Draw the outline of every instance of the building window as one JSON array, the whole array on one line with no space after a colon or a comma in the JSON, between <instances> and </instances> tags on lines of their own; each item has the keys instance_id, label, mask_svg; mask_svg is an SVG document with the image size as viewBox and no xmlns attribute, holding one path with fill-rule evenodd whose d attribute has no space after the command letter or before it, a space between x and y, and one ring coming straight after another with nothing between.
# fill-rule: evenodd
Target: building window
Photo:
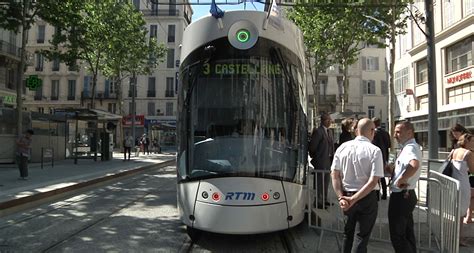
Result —
<instances>
[{"instance_id":1,"label":"building window","mask_svg":"<svg viewBox=\"0 0 474 253\"><path fill-rule=\"evenodd\" d=\"M417 110L426 109L428 108L428 95L425 95L417 97L416 102L416 108Z\"/></svg>"},{"instance_id":2,"label":"building window","mask_svg":"<svg viewBox=\"0 0 474 253\"><path fill-rule=\"evenodd\" d=\"M472 100L474 99L474 83L470 83L458 86L447 89L448 97L448 104L458 103L467 101Z\"/></svg>"},{"instance_id":3,"label":"building window","mask_svg":"<svg viewBox=\"0 0 474 253\"><path fill-rule=\"evenodd\" d=\"M112 94L115 94L116 84L114 80L108 79L106 80L105 81L105 98L112 98Z\"/></svg>"},{"instance_id":4,"label":"building window","mask_svg":"<svg viewBox=\"0 0 474 253\"><path fill-rule=\"evenodd\" d=\"M409 82L409 68L407 67L395 73L394 84L395 82L394 89L396 94L403 92L407 89L409 85L408 80Z\"/></svg>"},{"instance_id":5,"label":"building window","mask_svg":"<svg viewBox=\"0 0 474 253\"><path fill-rule=\"evenodd\" d=\"M34 99L35 100L42 100L43 96L43 86L41 86L37 88L35 92Z\"/></svg>"},{"instance_id":6,"label":"building window","mask_svg":"<svg viewBox=\"0 0 474 253\"><path fill-rule=\"evenodd\" d=\"M166 105L166 114L164 115L169 116L173 116L173 103L171 102L167 102Z\"/></svg>"},{"instance_id":7,"label":"building window","mask_svg":"<svg viewBox=\"0 0 474 253\"><path fill-rule=\"evenodd\" d=\"M166 80L166 86L165 97L174 97L174 78L170 77L167 77Z\"/></svg>"},{"instance_id":8,"label":"building window","mask_svg":"<svg viewBox=\"0 0 474 253\"><path fill-rule=\"evenodd\" d=\"M140 0L133 0L133 4L136 9L139 10L140 10Z\"/></svg>"},{"instance_id":9,"label":"building window","mask_svg":"<svg viewBox=\"0 0 474 253\"><path fill-rule=\"evenodd\" d=\"M167 55L167 68L174 68L174 51L176 51L172 48L168 48Z\"/></svg>"},{"instance_id":10,"label":"building window","mask_svg":"<svg viewBox=\"0 0 474 253\"><path fill-rule=\"evenodd\" d=\"M421 61L416 62L416 84L419 85L426 83L428 80L428 74L427 63L426 59L419 60Z\"/></svg>"},{"instance_id":11,"label":"building window","mask_svg":"<svg viewBox=\"0 0 474 253\"><path fill-rule=\"evenodd\" d=\"M59 94L59 80L52 80L51 85L51 100L58 100Z\"/></svg>"},{"instance_id":12,"label":"building window","mask_svg":"<svg viewBox=\"0 0 474 253\"><path fill-rule=\"evenodd\" d=\"M464 0L464 16L467 16L473 13L474 13L474 0Z\"/></svg>"},{"instance_id":13,"label":"building window","mask_svg":"<svg viewBox=\"0 0 474 253\"><path fill-rule=\"evenodd\" d=\"M36 55L36 61L35 70L38 71L43 71L44 60L44 56L42 54L38 53L34 54Z\"/></svg>"},{"instance_id":14,"label":"building window","mask_svg":"<svg viewBox=\"0 0 474 253\"><path fill-rule=\"evenodd\" d=\"M158 3L151 3L151 14L155 16L158 16Z\"/></svg>"},{"instance_id":15,"label":"building window","mask_svg":"<svg viewBox=\"0 0 474 253\"><path fill-rule=\"evenodd\" d=\"M54 58L52 64L52 71L59 71L60 67L60 62L59 58Z\"/></svg>"},{"instance_id":16,"label":"building window","mask_svg":"<svg viewBox=\"0 0 474 253\"><path fill-rule=\"evenodd\" d=\"M88 98L89 96L89 89L90 83L92 78L89 76L84 76L83 93L84 94L82 94L84 98Z\"/></svg>"},{"instance_id":17,"label":"building window","mask_svg":"<svg viewBox=\"0 0 474 253\"><path fill-rule=\"evenodd\" d=\"M75 100L76 88L76 80L68 80L68 95L67 99L70 100Z\"/></svg>"},{"instance_id":18,"label":"building window","mask_svg":"<svg viewBox=\"0 0 474 253\"><path fill-rule=\"evenodd\" d=\"M38 25L38 32L37 43L41 44L44 43L45 37L45 25Z\"/></svg>"},{"instance_id":19,"label":"building window","mask_svg":"<svg viewBox=\"0 0 474 253\"><path fill-rule=\"evenodd\" d=\"M375 82L374 80L363 80L364 88L364 94L373 95L377 94L376 93Z\"/></svg>"},{"instance_id":20,"label":"building window","mask_svg":"<svg viewBox=\"0 0 474 253\"><path fill-rule=\"evenodd\" d=\"M473 46L473 38L472 36L446 49L447 59L447 65L446 74L460 70L469 66L473 66L473 57L474 51L472 50Z\"/></svg>"},{"instance_id":21,"label":"building window","mask_svg":"<svg viewBox=\"0 0 474 253\"><path fill-rule=\"evenodd\" d=\"M375 106L368 106L368 118L370 119L374 117L375 117Z\"/></svg>"},{"instance_id":22,"label":"building window","mask_svg":"<svg viewBox=\"0 0 474 253\"><path fill-rule=\"evenodd\" d=\"M108 112L115 114L116 112L116 103L108 103Z\"/></svg>"},{"instance_id":23,"label":"building window","mask_svg":"<svg viewBox=\"0 0 474 253\"><path fill-rule=\"evenodd\" d=\"M170 0L169 3L170 3L169 6L169 15L172 16L176 15L177 12L176 7L176 0Z\"/></svg>"},{"instance_id":24,"label":"building window","mask_svg":"<svg viewBox=\"0 0 474 253\"><path fill-rule=\"evenodd\" d=\"M388 93L388 83L385 81L381 81L381 94L383 95L387 95Z\"/></svg>"},{"instance_id":25,"label":"building window","mask_svg":"<svg viewBox=\"0 0 474 253\"><path fill-rule=\"evenodd\" d=\"M38 112L42 114L44 114L44 108L42 107L38 107Z\"/></svg>"},{"instance_id":26,"label":"building window","mask_svg":"<svg viewBox=\"0 0 474 253\"><path fill-rule=\"evenodd\" d=\"M129 86L128 97L132 97L133 93L132 95L132 89L133 91L132 87L135 87L135 94L134 94L136 98L137 93L137 89L136 85L133 84L135 83L136 82L136 78L135 77L135 81L134 83L134 81L133 77L130 77L129 82L130 85Z\"/></svg>"},{"instance_id":27,"label":"building window","mask_svg":"<svg viewBox=\"0 0 474 253\"><path fill-rule=\"evenodd\" d=\"M444 1L444 11L443 15L444 23L443 27L446 28L450 26L454 23L454 19L455 5L454 1L451 1L447 0L449 1Z\"/></svg>"},{"instance_id":28,"label":"building window","mask_svg":"<svg viewBox=\"0 0 474 253\"><path fill-rule=\"evenodd\" d=\"M150 39L155 38L157 38L157 25L150 25L150 34L149 32Z\"/></svg>"},{"instance_id":29,"label":"building window","mask_svg":"<svg viewBox=\"0 0 474 253\"><path fill-rule=\"evenodd\" d=\"M362 57L362 68L363 70L372 71L378 71L379 67L379 61L378 57L374 57L368 56L370 57Z\"/></svg>"},{"instance_id":30,"label":"building window","mask_svg":"<svg viewBox=\"0 0 474 253\"><path fill-rule=\"evenodd\" d=\"M169 44L171 42L175 42L175 25L168 25L168 40Z\"/></svg>"},{"instance_id":31,"label":"building window","mask_svg":"<svg viewBox=\"0 0 474 253\"><path fill-rule=\"evenodd\" d=\"M150 116L154 116L155 114L155 103L153 102L148 102L147 110L147 114Z\"/></svg>"},{"instance_id":32,"label":"building window","mask_svg":"<svg viewBox=\"0 0 474 253\"><path fill-rule=\"evenodd\" d=\"M6 87L9 89L14 89L16 88L15 81L15 70L10 68L11 69L7 69L6 74L7 75L5 79L7 83Z\"/></svg>"},{"instance_id":33,"label":"building window","mask_svg":"<svg viewBox=\"0 0 474 253\"><path fill-rule=\"evenodd\" d=\"M156 78L154 77L149 77L148 80L148 84L147 97L156 97Z\"/></svg>"}]
</instances>

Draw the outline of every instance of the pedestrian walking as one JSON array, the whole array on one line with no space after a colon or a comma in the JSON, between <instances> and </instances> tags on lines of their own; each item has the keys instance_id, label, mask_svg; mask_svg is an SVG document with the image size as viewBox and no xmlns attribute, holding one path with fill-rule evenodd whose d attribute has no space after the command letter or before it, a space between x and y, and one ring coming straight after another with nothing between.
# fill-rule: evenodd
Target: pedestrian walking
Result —
<instances>
[{"instance_id":1,"label":"pedestrian walking","mask_svg":"<svg viewBox=\"0 0 474 253\"><path fill-rule=\"evenodd\" d=\"M357 130L358 136L353 140L345 142L336 150L333 162L331 168L331 173L333 189L338 197L339 205L347 217L345 222L344 233L343 251L346 253L353 252L367 252L367 247L371 233L377 217L378 207L378 201L377 196L379 179L383 176L383 160L381 150L371 143L374 136L375 126L371 120L365 118L358 121Z\"/></svg>"},{"instance_id":2,"label":"pedestrian walking","mask_svg":"<svg viewBox=\"0 0 474 253\"><path fill-rule=\"evenodd\" d=\"M142 138L141 139L141 143L143 146L143 154L145 154L145 153L149 155L150 154L149 149L150 144L150 140L146 134L143 134Z\"/></svg>"},{"instance_id":3,"label":"pedestrian walking","mask_svg":"<svg viewBox=\"0 0 474 253\"><path fill-rule=\"evenodd\" d=\"M20 173L20 177L19 179L23 180L27 180L28 178L28 161L30 157L30 152L32 140L32 135L34 134L33 130L29 129L22 135L16 140L16 162L17 162Z\"/></svg>"},{"instance_id":4,"label":"pedestrian walking","mask_svg":"<svg viewBox=\"0 0 474 253\"><path fill-rule=\"evenodd\" d=\"M414 127L412 123L405 121L396 125L394 132L394 137L401 146L401 150L394 164L390 164L386 167L387 171L392 174L391 194L389 204L388 214L390 235L391 241L396 253L416 253L416 242L414 228L413 211L417 202L417 197L414 189L419 179L421 172L420 166L422 155L420 147L416 142L414 138Z\"/></svg>"},{"instance_id":5,"label":"pedestrian walking","mask_svg":"<svg viewBox=\"0 0 474 253\"><path fill-rule=\"evenodd\" d=\"M381 149L383 158L384 167L385 167L388 161L389 157L389 149L391 146L391 142L389 133L384 130L381 126L381 121L379 118L375 117L371 120L374 122L376 128L374 138L372 142L375 145ZM387 199L387 184L385 178L386 177L382 177L381 176L380 181L382 192L381 200L382 199L384 200Z\"/></svg>"},{"instance_id":6,"label":"pedestrian walking","mask_svg":"<svg viewBox=\"0 0 474 253\"><path fill-rule=\"evenodd\" d=\"M332 120L329 114L325 113L321 115L321 125L317 128L313 129L311 136L311 140L309 144L309 153L311 158L311 163L316 170L324 170L329 171L334 154L334 142L332 133L329 128L331 124ZM327 200L327 196L330 174L326 173L320 174L316 173L316 183L318 199L318 209L327 208L330 204Z\"/></svg>"},{"instance_id":7,"label":"pedestrian walking","mask_svg":"<svg viewBox=\"0 0 474 253\"><path fill-rule=\"evenodd\" d=\"M459 207L460 207L461 218L460 223L460 238L459 242L460 246L468 246L466 239L463 232L463 228L462 224L465 216L469 215L467 211L470 205L471 199L471 185L470 185L468 173L474 173L474 153L470 150L474 150L474 135L468 133L460 136L458 142L458 147L452 152L451 157L451 161L453 165L452 177L459 181L460 201Z\"/></svg>"},{"instance_id":8,"label":"pedestrian walking","mask_svg":"<svg viewBox=\"0 0 474 253\"><path fill-rule=\"evenodd\" d=\"M128 132L127 132L123 142L124 150L124 161L129 160L130 160L131 152L131 150L134 145L134 141L132 136L130 136ZM128 154L128 160L127 157L127 152Z\"/></svg>"}]
</instances>

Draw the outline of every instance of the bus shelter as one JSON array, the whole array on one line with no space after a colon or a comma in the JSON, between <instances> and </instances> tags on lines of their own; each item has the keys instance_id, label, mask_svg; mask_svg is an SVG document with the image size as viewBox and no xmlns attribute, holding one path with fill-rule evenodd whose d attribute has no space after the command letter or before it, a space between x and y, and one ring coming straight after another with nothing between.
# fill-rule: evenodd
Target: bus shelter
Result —
<instances>
[{"instance_id":1,"label":"bus shelter","mask_svg":"<svg viewBox=\"0 0 474 253\"><path fill-rule=\"evenodd\" d=\"M74 159L74 163L77 164L77 159L94 159L96 162L99 156L103 161L112 159L112 153L116 137L116 126L122 118L122 116L96 109L72 109L65 111L68 132L66 140L66 158Z\"/></svg>"}]
</instances>

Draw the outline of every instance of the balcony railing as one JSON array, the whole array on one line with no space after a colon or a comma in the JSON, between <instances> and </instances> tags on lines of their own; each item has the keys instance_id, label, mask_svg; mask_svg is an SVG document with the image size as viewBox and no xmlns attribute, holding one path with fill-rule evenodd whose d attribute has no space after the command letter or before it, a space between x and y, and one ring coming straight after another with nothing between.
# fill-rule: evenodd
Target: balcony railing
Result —
<instances>
[{"instance_id":1,"label":"balcony railing","mask_svg":"<svg viewBox=\"0 0 474 253\"><path fill-rule=\"evenodd\" d=\"M117 98L117 94L115 93L104 93L104 98L107 99L115 99Z\"/></svg>"},{"instance_id":2,"label":"balcony railing","mask_svg":"<svg viewBox=\"0 0 474 253\"><path fill-rule=\"evenodd\" d=\"M34 98L35 101L39 101L42 100L42 96L40 95L35 95Z\"/></svg>"},{"instance_id":3,"label":"balcony railing","mask_svg":"<svg viewBox=\"0 0 474 253\"><path fill-rule=\"evenodd\" d=\"M75 96L69 96L68 95L67 100L75 100Z\"/></svg>"},{"instance_id":4,"label":"balcony railing","mask_svg":"<svg viewBox=\"0 0 474 253\"><path fill-rule=\"evenodd\" d=\"M172 90L166 90L165 93L165 97L174 97L174 91Z\"/></svg>"},{"instance_id":5,"label":"balcony railing","mask_svg":"<svg viewBox=\"0 0 474 253\"><path fill-rule=\"evenodd\" d=\"M161 9L157 10L141 10L144 16L179 16L179 10L178 10Z\"/></svg>"},{"instance_id":6,"label":"balcony railing","mask_svg":"<svg viewBox=\"0 0 474 253\"><path fill-rule=\"evenodd\" d=\"M2 40L0 40L0 52L8 54L15 57L20 57L20 53L19 48L18 48L14 45Z\"/></svg>"},{"instance_id":7,"label":"balcony railing","mask_svg":"<svg viewBox=\"0 0 474 253\"><path fill-rule=\"evenodd\" d=\"M51 95L50 100L58 100L58 96L52 96Z\"/></svg>"},{"instance_id":8,"label":"balcony railing","mask_svg":"<svg viewBox=\"0 0 474 253\"><path fill-rule=\"evenodd\" d=\"M156 90L148 90L147 93L147 97L156 97Z\"/></svg>"}]
</instances>

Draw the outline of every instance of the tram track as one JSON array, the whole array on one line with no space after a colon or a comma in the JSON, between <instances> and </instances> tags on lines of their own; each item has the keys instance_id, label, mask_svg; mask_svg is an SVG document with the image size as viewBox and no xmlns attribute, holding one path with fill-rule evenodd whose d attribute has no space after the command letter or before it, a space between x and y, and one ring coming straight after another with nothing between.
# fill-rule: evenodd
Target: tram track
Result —
<instances>
[{"instance_id":1,"label":"tram track","mask_svg":"<svg viewBox=\"0 0 474 253\"><path fill-rule=\"evenodd\" d=\"M262 240L261 245L255 245L255 248L249 250L248 246L242 249L232 243L234 241L238 241L242 237L255 237L259 238L265 235L221 235L211 233L203 232L197 241L194 241L187 237L178 251L180 253L195 253L212 252L216 251L221 252L225 251L238 252L278 252L293 253L297 251L292 242L292 235L287 231L270 233L266 235L271 235L272 239ZM215 241L215 237L220 238L225 242L215 247L209 247L209 241ZM252 247L250 243L250 247Z\"/></svg>"}]
</instances>

